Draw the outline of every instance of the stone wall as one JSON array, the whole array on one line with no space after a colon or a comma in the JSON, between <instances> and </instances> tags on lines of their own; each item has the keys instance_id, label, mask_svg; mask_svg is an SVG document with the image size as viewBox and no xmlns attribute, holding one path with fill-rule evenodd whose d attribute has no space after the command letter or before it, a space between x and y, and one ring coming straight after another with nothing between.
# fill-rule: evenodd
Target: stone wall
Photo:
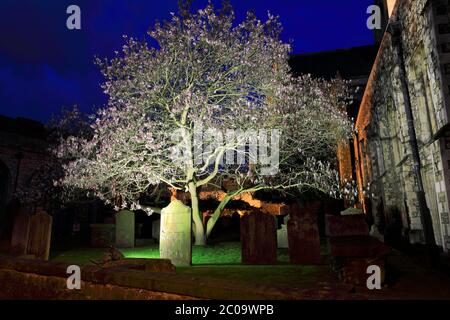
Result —
<instances>
[{"instance_id":1,"label":"stone wall","mask_svg":"<svg viewBox=\"0 0 450 320\"><path fill-rule=\"evenodd\" d=\"M5 205L11 198L15 190L27 185L34 174L46 163L48 156L46 138L47 133L43 125L35 121L24 119L12 119L4 117L0 117L0 165L6 176L0 182L4 191L0 196L3 200L0 205Z\"/></svg>"},{"instance_id":2,"label":"stone wall","mask_svg":"<svg viewBox=\"0 0 450 320\"><path fill-rule=\"evenodd\" d=\"M5 300L16 299L34 299L43 300L47 299L84 300L177 300L196 299L193 297L175 294L125 287L107 284L99 284L82 280L81 290L69 290L66 286L66 279L61 277L20 272L12 270L4 270L0 269L0 283L5 284L0 292L0 299Z\"/></svg>"},{"instance_id":3,"label":"stone wall","mask_svg":"<svg viewBox=\"0 0 450 320\"><path fill-rule=\"evenodd\" d=\"M355 143L355 152L357 156L358 181L361 193L365 190L365 196L360 197L361 202L369 202L377 225L386 234L408 240L412 243L424 242L419 211L419 205L416 193L418 184L413 173L413 161L405 105L405 97L401 89L401 75L399 53L390 33L385 32L361 105L356 126ZM427 200L427 204L431 212L436 242L447 251L450 246L450 227L448 223L448 208L450 173L450 143L446 143L449 119L448 109L450 70L450 36L450 18L446 11L450 12L450 5L447 0L398 0L390 22L398 20L402 21L402 41L408 88L409 92L420 156L422 178Z\"/></svg>"},{"instance_id":4,"label":"stone wall","mask_svg":"<svg viewBox=\"0 0 450 320\"><path fill-rule=\"evenodd\" d=\"M49 165L49 156L47 144L47 131L43 125L35 121L21 118L13 119L0 116L0 242L10 240L12 227L14 220L14 212L7 207L10 202L17 193L24 190L32 183L33 178L37 179L40 172L44 167Z\"/></svg>"}]
</instances>

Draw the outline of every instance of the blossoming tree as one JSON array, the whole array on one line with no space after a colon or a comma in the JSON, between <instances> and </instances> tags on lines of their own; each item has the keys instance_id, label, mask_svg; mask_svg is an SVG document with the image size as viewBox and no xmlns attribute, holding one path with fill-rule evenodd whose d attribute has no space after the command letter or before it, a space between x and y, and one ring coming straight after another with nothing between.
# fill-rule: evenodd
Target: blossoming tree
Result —
<instances>
[{"instance_id":1,"label":"blossoming tree","mask_svg":"<svg viewBox=\"0 0 450 320\"><path fill-rule=\"evenodd\" d=\"M276 17L269 15L267 21L262 22L250 13L241 24L235 25L233 11L228 7L217 12L211 5L195 13L173 14L170 21L155 26L149 34L159 44L152 48L145 42L127 39L122 53L110 60L97 60L106 78L103 88L109 99L107 106L99 110L92 125L92 136L85 138L68 137L61 145L58 153L71 159L65 166L65 176L61 181L64 185L90 190L107 202L113 202L119 208L143 209L151 213L154 209L143 205L138 201L158 185L190 193L195 240L196 245L203 245L227 203L243 193L265 190L315 189L335 195L340 188L337 173L332 169L337 143L349 134L350 124L344 111L349 94L346 85L341 80L327 81L314 79L307 75L297 78L292 77L287 61L290 46L280 41L281 27ZM211 184L220 185L225 179L233 181L235 187L228 191L205 226L202 222L198 194L199 187ZM269 170L266 163L261 163L262 148L255 153L251 144L257 132L267 132L259 137L259 145L270 135L272 147ZM223 133L224 139L213 139L205 134L206 148L200 148L194 142L198 125ZM240 157L242 161L226 161L230 151L235 151L234 160ZM231 138L225 133L231 129L240 134Z\"/></svg>"}]
</instances>

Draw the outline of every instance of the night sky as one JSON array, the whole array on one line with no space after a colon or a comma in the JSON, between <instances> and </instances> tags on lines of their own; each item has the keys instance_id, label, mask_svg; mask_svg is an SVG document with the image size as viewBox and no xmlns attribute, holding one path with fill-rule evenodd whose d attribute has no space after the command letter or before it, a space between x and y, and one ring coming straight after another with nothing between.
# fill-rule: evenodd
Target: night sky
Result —
<instances>
[{"instance_id":1,"label":"night sky","mask_svg":"<svg viewBox=\"0 0 450 320\"><path fill-rule=\"evenodd\" d=\"M177 12L177 0L11 0L0 0L0 114L12 117L24 117L46 122L64 106L70 107L76 104L85 112L91 112L96 107L104 105L107 100L100 87L103 79L98 68L93 62L94 56L109 57L121 49L124 34L142 39L147 36L147 30L158 20L168 19L171 12ZM238 22L242 20L248 10L255 12L259 18L265 19L268 9L272 14L279 15L284 28L283 41L293 40L294 53L313 52L364 45L373 43L373 33L366 28L367 13L365 9L375 1L368 0L231 0ZM71 3L81 7L81 30L67 30L66 25L66 9ZM208 0L194 0L193 8L201 8L207 4ZM221 1L212 1L219 5Z\"/></svg>"}]
</instances>

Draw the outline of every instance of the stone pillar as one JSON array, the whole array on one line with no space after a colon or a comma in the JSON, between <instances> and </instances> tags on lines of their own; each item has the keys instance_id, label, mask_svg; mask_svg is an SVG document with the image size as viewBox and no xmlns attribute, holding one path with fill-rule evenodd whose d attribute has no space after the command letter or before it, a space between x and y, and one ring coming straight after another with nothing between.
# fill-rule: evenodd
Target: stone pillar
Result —
<instances>
[{"instance_id":1,"label":"stone pillar","mask_svg":"<svg viewBox=\"0 0 450 320\"><path fill-rule=\"evenodd\" d=\"M292 207L295 211L291 212L291 217L288 223L288 232L289 254L291 263L296 264L303 264L307 265L316 264L320 264L320 239L317 221L317 216L320 205L320 203L312 203L301 208L297 206Z\"/></svg>"},{"instance_id":2,"label":"stone pillar","mask_svg":"<svg viewBox=\"0 0 450 320\"><path fill-rule=\"evenodd\" d=\"M160 233L160 258L165 259L170 259L175 266L186 266L191 265L192 257L192 227L191 208L185 205L179 200L174 200L166 207L161 210Z\"/></svg>"},{"instance_id":3,"label":"stone pillar","mask_svg":"<svg viewBox=\"0 0 450 320\"><path fill-rule=\"evenodd\" d=\"M276 226L274 217L260 212L253 212L250 214L246 215L241 218L241 234L242 256L242 262L250 264L277 264L277 245Z\"/></svg>"},{"instance_id":4,"label":"stone pillar","mask_svg":"<svg viewBox=\"0 0 450 320\"><path fill-rule=\"evenodd\" d=\"M133 248L135 245L135 217L134 212L127 210L121 210L116 215L116 234L115 243L116 247L121 248Z\"/></svg>"},{"instance_id":5,"label":"stone pillar","mask_svg":"<svg viewBox=\"0 0 450 320\"><path fill-rule=\"evenodd\" d=\"M51 238L52 224L52 217L42 210L38 210L38 212L30 218L30 226L28 242L27 249L27 253L35 256L39 259L48 260L49 258Z\"/></svg>"}]
</instances>

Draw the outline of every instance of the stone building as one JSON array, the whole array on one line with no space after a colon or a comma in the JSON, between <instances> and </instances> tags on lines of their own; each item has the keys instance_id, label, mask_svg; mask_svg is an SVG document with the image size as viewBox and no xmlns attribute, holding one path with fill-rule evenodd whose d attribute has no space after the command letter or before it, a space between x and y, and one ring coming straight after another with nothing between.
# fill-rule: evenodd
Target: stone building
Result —
<instances>
[{"instance_id":1,"label":"stone building","mask_svg":"<svg viewBox=\"0 0 450 320\"><path fill-rule=\"evenodd\" d=\"M449 205L450 187L450 128L449 123L450 85L450 3L446 0L391 0L386 2L390 15L360 106L355 127L354 150L360 205L367 213L371 212L376 226L384 234L386 241L396 242L423 243L431 239L447 252L450 247Z\"/></svg>"},{"instance_id":2,"label":"stone building","mask_svg":"<svg viewBox=\"0 0 450 320\"><path fill-rule=\"evenodd\" d=\"M0 236L4 238L9 236L4 234L6 229L10 230L13 217L9 217L10 213L4 210L13 197L14 193L28 184L33 177L46 162L48 158L46 136L47 138L47 132L44 126L40 123L32 120L21 118L14 119L3 116L0 116Z\"/></svg>"}]
</instances>

